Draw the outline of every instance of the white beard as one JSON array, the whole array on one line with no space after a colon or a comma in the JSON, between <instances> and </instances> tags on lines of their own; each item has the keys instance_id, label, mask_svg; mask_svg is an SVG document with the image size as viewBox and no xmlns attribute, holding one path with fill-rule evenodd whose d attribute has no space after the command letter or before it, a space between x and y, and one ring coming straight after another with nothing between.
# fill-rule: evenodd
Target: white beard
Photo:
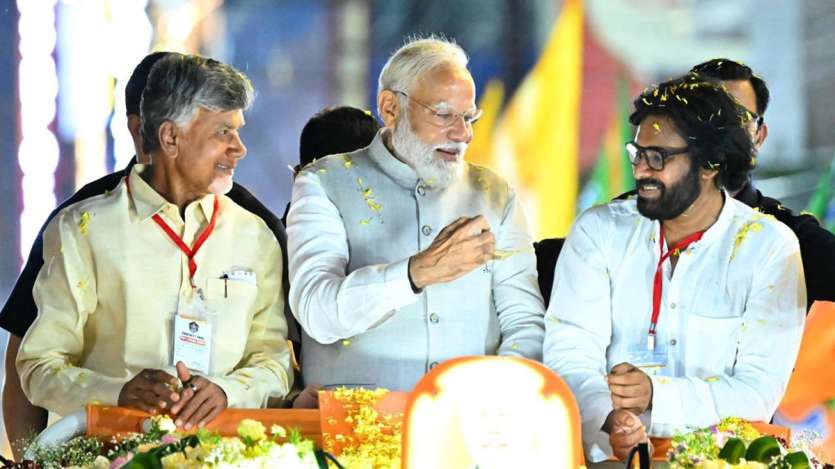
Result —
<instances>
[{"instance_id":1,"label":"white beard","mask_svg":"<svg viewBox=\"0 0 835 469\"><path fill-rule=\"evenodd\" d=\"M396 125L392 135L392 146L399 157L412 166L419 177L430 186L440 188L446 188L461 176L464 168L463 157L468 145L462 142L450 142L438 145L425 144L414 132L405 112L403 120ZM455 162L448 162L435 155L437 149L442 149L459 152Z\"/></svg>"}]
</instances>

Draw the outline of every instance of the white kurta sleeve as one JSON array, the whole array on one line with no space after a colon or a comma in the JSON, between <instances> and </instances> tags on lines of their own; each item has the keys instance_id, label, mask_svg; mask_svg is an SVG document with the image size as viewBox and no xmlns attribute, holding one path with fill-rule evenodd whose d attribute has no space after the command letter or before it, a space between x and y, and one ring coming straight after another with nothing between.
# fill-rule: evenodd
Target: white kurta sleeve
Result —
<instances>
[{"instance_id":1,"label":"white kurta sleeve","mask_svg":"<svg viewBox=\"0 0 835 469\"><path fill-rule=\"evenodd\" d=\"M415 253L404 253L404 258L389 264L370 265L346 274L349 258L346 230L339 212L327 196L315 172L307 171L299 175L294 183L291 207L288 216L288 245L291 309L305 331L316 341L326 344L360 334L380 324L393 315L396 309L414 302L419 296L412 291L408 276L409 257Z\"/></svg>"}]
</instances>

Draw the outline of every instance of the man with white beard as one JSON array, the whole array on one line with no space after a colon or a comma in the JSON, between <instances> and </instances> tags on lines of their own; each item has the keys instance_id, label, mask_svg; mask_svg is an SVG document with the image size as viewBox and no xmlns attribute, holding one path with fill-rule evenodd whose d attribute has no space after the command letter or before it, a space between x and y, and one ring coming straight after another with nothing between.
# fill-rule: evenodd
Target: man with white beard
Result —
<instances>
[{"instance_id":1,"label":"man with white beard","mask_svg":"<svg viewBox=\"0 0 835 469\"><path fill-rule=\"evenodd\" d=\"M482 113L475 107L475 86L467 67L467 55L457 44L432 38L411 41L395 52L380 73L377 104L384 126L369 146L356 152L326 157L305 168L296 179L288 222L288 242L291 307L303 328L302 365L304 382L410 390L428 370L445 360L464 355L501 354L541 360L544 307L538 286L532 245L519 204L508 184L490 171L464 162L465 151L472 138L472 125Z\"/></svg>"}]
</instances>

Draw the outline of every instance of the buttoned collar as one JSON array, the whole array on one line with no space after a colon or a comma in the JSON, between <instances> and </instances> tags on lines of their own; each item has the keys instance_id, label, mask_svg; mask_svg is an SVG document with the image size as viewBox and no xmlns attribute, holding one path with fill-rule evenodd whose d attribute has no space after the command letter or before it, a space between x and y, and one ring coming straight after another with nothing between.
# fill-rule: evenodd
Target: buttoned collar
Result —
<instances>
[{"instance_id":1,"label":"buttoned collar","mask_svg":"<svg viewBox=\"0 0 835 469\"><path fill-rule=\"evenodd\" d=\"M131 169L126 184L128 184L128 190L137 214L138 218L143 221L148 220L156 214L162 212L179 213L179 208L174 204L168 201L163 197L141 177L142 173L147 170L147 165L135 164ZM191 203L198 203L206 220L210 220L214 210L214 194L208 194Z\"/></svg>"},{"instance_id":2,"label":"buttoned collar","mask_svg":"<svg viewBox=\"0 0 835 469\"><path fill-rule=\"evenodd\" d=\"M397 184L402 187L410 189L414 189L419 181L419 178L415 170L399 159L387 148L384 142L384 138L391 138L391 130L383 128L378 132L368 148L368 154L371 160L387 175Z\"/></svg>"}]
</instances>

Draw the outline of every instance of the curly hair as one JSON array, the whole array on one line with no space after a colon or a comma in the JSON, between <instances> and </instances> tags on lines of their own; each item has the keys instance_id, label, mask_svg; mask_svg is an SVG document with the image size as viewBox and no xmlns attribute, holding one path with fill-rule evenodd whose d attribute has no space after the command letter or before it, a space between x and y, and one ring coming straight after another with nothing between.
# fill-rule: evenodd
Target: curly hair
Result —
<instances>
[{"instance_id":1,"label":"curly hair","mask_svg":"<svg viewBox=\"0 0 835 469\"><path fill-rule=\"evenodd\" d=\"M735 190L743 186L756 163L754 146L746 126L755 117L730 95L721 83L705 76L691 72L687 75L658 84L643 91L633 104L634 110L629 118L631 123L637 126L648 116L666 116L672 121L678 134L686 140L692 157L705 169L717 169L719 173L715 181L718 187Z\"/></svg>"}]
</instances>

